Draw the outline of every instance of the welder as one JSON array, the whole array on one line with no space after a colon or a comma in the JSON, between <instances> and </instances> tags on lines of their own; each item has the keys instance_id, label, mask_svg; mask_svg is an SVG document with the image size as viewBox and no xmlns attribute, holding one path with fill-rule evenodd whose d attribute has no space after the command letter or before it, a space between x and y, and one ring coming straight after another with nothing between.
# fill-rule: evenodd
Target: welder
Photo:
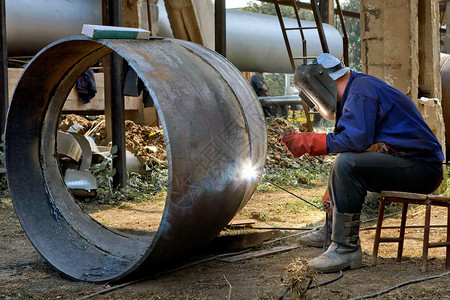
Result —
<instances>
[{"instance_id":1,"label":"welder","mask_svg":"<svg viewBox=\"0 0 450 300\"><path fill-rule=\"evenodd\" d=\"M359 236L360 215L367 191L380 192L384 190L424 193L431 193L438 188L443 178L442 162L444 157L440 143L426 123L412 100L403 93L376 77L351 70L335 57L325 52L311 62L298 66L294 78L294 82L300 93L301 98L312 108L316 109L325 119L336 121L333 133L293 132L281 139L294 157L299 157L307 153L312 156L331 154L338 154L333 163L329 175L328 188L324 197L324 203L329 196L332 206L328 215L330 226L303 238L300 242L314 246L321 246L329 238L331 242L326 251L319 256L308 261L309 266L321 272L336 272L347 268L354 269L362 267L362 253Z\"/></svg>"}]
</instances>

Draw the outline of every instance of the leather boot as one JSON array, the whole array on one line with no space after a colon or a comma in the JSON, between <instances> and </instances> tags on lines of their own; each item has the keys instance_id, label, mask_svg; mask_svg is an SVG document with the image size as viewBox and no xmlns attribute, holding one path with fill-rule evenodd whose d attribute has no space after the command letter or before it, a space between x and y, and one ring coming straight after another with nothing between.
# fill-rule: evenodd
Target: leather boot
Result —
<instances>
[{"instance_id":1,"label":"leather boot","mask_svg":"<svg viewBox=\"0 0 450 300\"><path fill-rule=\"evenodd\" d=\"M332 242L328 249L320 256L308 261L308 265L317 271L324 273L337 272L346 268L355 269L362 267L362 252L360 244L359 236L360 214L340 213L333 211Z\"/></svg>"},{"instance_id":2,"label":"leather boot","mask_svg":"<svg viewBox=\"0 0 450 300\"><path fill-rule=\"evenodd\" d=\"M328 213L326 215L326 220L327 218L325 225L319 230L311 233L307 235L301 236L299 239L299 243L305 245L313 247L319 247L317 248L323 247L326 239L326 246L329 246L331 244L332 224L332 215Z\"/></svg>"}]
</instances>

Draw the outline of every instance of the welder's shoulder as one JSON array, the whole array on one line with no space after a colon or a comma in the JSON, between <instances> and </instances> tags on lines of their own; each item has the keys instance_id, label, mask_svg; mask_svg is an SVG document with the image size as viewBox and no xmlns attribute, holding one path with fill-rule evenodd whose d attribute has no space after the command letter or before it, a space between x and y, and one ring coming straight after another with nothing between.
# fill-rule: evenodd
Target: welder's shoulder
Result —
<instances>
[{"instance_id":1,"label":"welder's shoulder","mask_svg":"<svg viewBox=\"0 0 450 300\"><path fill-rule=\"evenodd\" d=\"M377 98L377 95L380 89L387 84L383 81L373 76L365 74L359 73L352 81L350 88L349 93L354 95L365 96L372 98Z\"/></svg>"}]
</instances>

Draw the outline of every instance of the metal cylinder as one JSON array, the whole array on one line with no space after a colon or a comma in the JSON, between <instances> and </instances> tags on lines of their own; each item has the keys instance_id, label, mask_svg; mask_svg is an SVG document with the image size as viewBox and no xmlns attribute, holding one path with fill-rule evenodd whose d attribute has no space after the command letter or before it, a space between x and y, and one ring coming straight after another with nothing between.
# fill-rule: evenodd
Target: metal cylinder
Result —
<instances>
[{"instance_id":1,"label":"metal cylinder","mask_svg":"<svg viewBox=\"0 0 450 300\"><path fill-rule=\"evenodd\" d=\"M266 152L266 134L262 111L255 95L245 78L231 63L216 53L196 44L172 39L136 40L93 40L83 37L73 37L58 41L42 50L26 67L13 94L7 121L5 151L8 180L13 203L22 226L38 252L53 266L71 278L92 282L114 281L132 275L153 273L185 258L188 253L213 239L245 204L256 188L257 182L242 177L243 167L248 164L254 167L256 174L262 173ZM95 62L114 51L123 58L136 72L153 98L163 129L167 152L169 171L166 202L159 228L149 236L137 236L115 231L97 222L78 206L63 180L56 155L56 135L60 114L66 98L78 77Z\"/></svg>"},{"instance_id":2,"label":"metal cylinder","mask_svg":"<svg viewBox=\"0 0 450 300\"><path fill-rule=\"evenodd\" d=\"M446 157L446 161L448 161L450 157L450 54L442 53L440 55L440 72L441 78L442 96L442 100L441 100L443 115L445 130L445 135Z\"/></svg>"}]
</instances>

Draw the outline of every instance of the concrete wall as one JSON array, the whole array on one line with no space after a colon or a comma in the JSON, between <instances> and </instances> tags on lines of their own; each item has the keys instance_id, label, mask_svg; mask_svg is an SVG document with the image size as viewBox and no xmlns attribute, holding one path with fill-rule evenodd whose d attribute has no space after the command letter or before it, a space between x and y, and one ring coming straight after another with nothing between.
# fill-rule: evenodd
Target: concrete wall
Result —
<instances>
[{"instance_id":1,"label":"concrete wall","mask_svg":"<svg viewBox=\"0 0 450 300\"><path fill-rule=\"evenodd\" d=\"M439 0L361 0L361 32L362 54L362 71L382 79L402 91L409 96L419 109L427 123L440 141L445 151L445 128L442 115L442 108L439 102L433 101L417 101L421 97L441 99L441 85L439 67L440 44L439 39Z\"/></svg>"},{"instance_id":2,"label":"concrete wall","mask_svg":"<svg viewBox=\"0 0 450 300\"><path fill-rule=\"evenodd\" d=\"M361 0L361 42L362 71L380 78L384 80L391 85L401 90L417 103L418 77L418 29L417 15L418 9L417 1L403 0Z\"/></svg>"}]
</instances>

